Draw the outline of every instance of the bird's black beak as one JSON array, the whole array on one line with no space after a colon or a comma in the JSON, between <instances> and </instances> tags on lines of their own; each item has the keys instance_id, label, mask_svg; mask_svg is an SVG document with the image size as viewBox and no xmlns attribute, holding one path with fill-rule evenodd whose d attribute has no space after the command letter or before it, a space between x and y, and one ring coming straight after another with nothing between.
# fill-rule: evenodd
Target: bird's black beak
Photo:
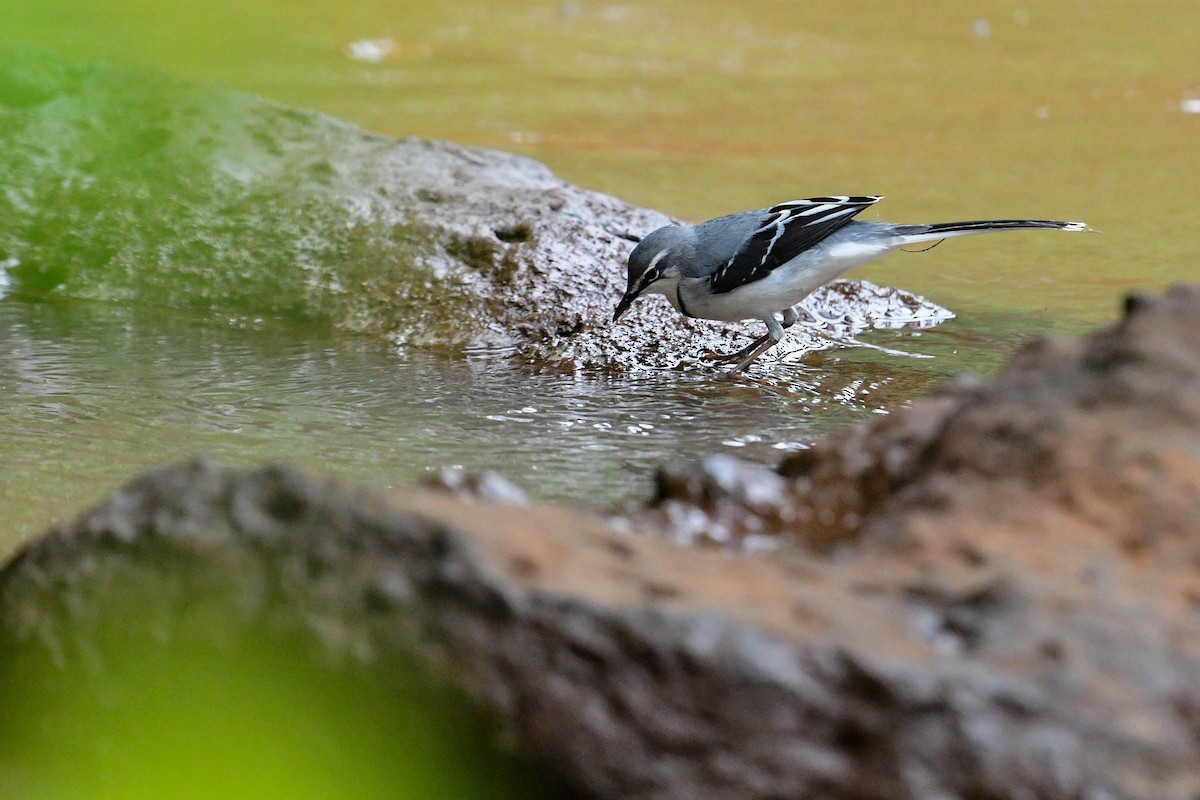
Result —
<instances>
[{"instance_id":1,"label":"bird's black beak","mask_svg":"<svg viewBox=\"0 0 1200 800\"><path fill-rule=\"evenodd\" d=\"M612 320L615 323L619 318L630 306L634 300L638 297L639 293L633 290L629 290L624 295L619 302L614 312Z\"/></svg>"}]
</instances>

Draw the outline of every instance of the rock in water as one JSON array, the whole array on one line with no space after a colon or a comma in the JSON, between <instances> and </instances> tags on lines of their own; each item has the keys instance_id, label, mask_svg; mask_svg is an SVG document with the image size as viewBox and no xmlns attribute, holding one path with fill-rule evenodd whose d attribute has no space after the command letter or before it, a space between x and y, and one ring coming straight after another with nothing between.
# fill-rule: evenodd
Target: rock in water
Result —
<instances>
[{"instance_id":1,"label":"rock in water","mask_svg":"<svg viewBox=\"0 0 1200 800\"><path fill-rule=\"evenodd\" d=\"M345 330L387 337L398 344L507 347L540 360L588 367L679 364L705 349L729 350L740 327L683 320L663 303L645 303L617 327L607 322L625 287L624 265L634 237L671 221L664 216L564 182L535 160L447 143L377 136L323 114L284 107L249 94L133 69L63 62L33 51L1 49L0 62L0 273L0 288L28 297L58 296L137 303L166 312L190 308L244 322L288 316L324 321ZM845 284L813 299L814 318L854 325L933 324L951 315L943 309L904 293ZM796 334L789 347L827 347L827 339Z\"/></svg>"}]
</instances>

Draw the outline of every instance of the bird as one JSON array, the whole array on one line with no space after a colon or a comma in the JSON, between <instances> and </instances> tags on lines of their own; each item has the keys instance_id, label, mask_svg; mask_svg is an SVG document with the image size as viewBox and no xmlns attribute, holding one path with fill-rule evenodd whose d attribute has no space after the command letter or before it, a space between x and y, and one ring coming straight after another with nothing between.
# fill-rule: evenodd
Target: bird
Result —
<instances>
[{"instance_id":1,"label":"bird","mask_svg":"<svg viewBox=\"0 0 1200 800\"><path fill-rule=\"evenodd\" d=\"M1036 229L1067 231L1090 231L1086 223L1031 219L982 220L926 224L900 224L852 219L884 198L880 195L844 196L816 197L785 202L770 207L722 216L697 225L676 224L658 228L640 239L627 260L627 288L611 317L614 323L644 294L662 294L679 313L688 317L729 322L758 318L767 326L767 332L737 352L711 357L715 362L734 364L730 374L738 374L783 339L784 331L799 319L794 307L815 290L852 269L907 246L954 237L1000 231Z\"/></svg>"}]
</instances>

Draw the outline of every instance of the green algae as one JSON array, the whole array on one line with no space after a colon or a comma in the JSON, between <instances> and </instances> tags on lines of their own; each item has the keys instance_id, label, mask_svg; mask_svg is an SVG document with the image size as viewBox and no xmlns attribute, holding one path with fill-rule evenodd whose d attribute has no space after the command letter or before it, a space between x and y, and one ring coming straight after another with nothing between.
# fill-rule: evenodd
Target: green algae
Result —
<instances>
[{"instance_id":1,"label":"green algae","mask_svg":"<svg viewBox=\"0 0 1200 800\"><path fill-rule=\"evenodd\" d=\"M403 203L394 199L404 188L361 180L372 154L389 143L372 136L347 134L348 126L318 114L286 109L242 93L138 71L62 62L29 50L0 50L0 139L0 146L9 156L0 162L0 248L14 295L28 299L59 297L145 305L164 311L200 311L227 318L312 320L352 331L437 342L459 341L470 298L422 264L437 249L436 234L405 218Z\"/></svg>"}]
</instances>

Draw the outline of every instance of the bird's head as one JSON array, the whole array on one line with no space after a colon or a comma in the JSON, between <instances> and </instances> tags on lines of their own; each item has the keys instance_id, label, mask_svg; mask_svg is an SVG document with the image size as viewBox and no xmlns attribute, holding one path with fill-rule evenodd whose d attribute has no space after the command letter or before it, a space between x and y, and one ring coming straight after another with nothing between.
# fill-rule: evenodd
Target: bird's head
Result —
<instances>
[{"instance_id":1,"label":"bird's head","mask_svg":"<svg viewBox=\"0 0 1200 800\"><path fill-rule=\"evenodd\" d=\"M682 248L686 240L686 227L672 225L657 229L642 239L630 254L627 269L627 289L614 311L613 318L614 323L638 297L646 293L670 294L679 281Z\"/></svg>"}]
</instances>

